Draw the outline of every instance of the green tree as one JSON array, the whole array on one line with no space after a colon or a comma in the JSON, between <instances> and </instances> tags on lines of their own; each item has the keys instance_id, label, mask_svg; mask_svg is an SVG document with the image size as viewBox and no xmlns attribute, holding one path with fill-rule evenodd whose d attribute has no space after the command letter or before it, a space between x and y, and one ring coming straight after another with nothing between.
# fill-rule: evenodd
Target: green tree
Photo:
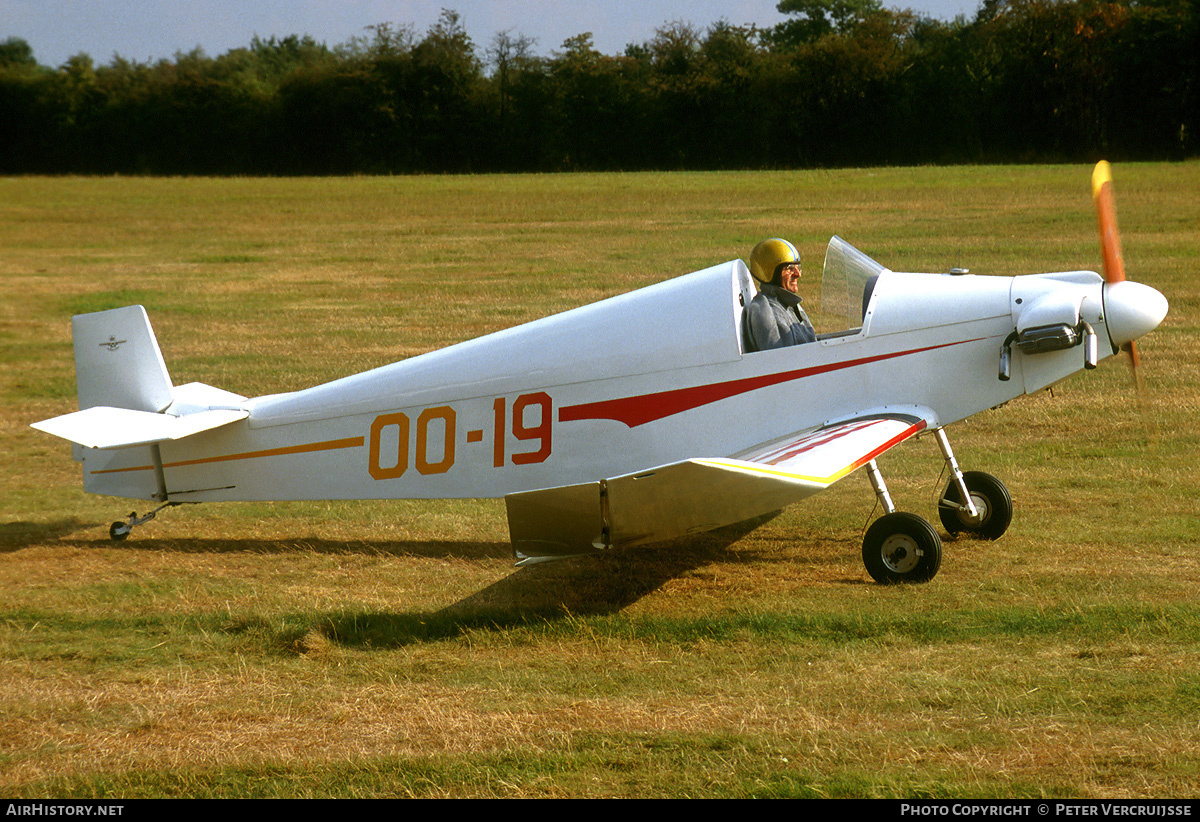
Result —
<instances>
[{"instance_id":1,"label":"green tree","mask_svg":"<svg viewBox=\"0 0 1200 822\"><path fill-rule=\"evenodd\" d=\"M793 19L777 24L768 37L775 45L785 48L791 48L801 44L814 42L829 34L848 34L873 15L883 11L881 0L781 0L776 7L779 13L791 15Z\"/></svg>"},{"instance_id":2,"label":"green tree","mask_svg":"<svg viewBox=\"0 0 1200 822\"><path fill-rule=\"evenodd\" d=\"M586 32L566 39L551 61L551 73L554 89L552 120L555 133L553 166L567 168L605 168L612 155L613 141L617 136L616 112L619 106L617 78L613 70L612 61L595 49L592 32Z\"/></svg>"},{"instance_id":3,"label":"green tree","mask_svg":"<svg viewBox=\"0 0 1200 822\"><path fill-rule=\"evenodd\" d=\"M487 51L488 62L493 68L490 79L493 91L497 127L494 133L496 160L500 168L506 170L532 170L546 165L548 151L547 122L551 100L547 62L533 54L534 40L522 35L514 35L511 30L497 33Z\"/></svg>"},{"instance_id":4,"label":"green tree","mask_svg":"<svg viewBox=\"0 0 1200 822\"><path fill-rule=\"evenodd\" d=\"M29 70L38 67L33 50L29 43L20 37L9 37L0 43L0 70Z\"/></svg>"},{"instance_id":5,"label":"green tree","mask_svg":"<svg viewBox=\"0 0 1200 822\"><path fill-rule=\"evenodd\" d=\"M486 161L480 150L485 143L481 137L485 130L486 110L484 104L482 65L475 53L474 45L456 12L443 10L438 20L411 52L415 74L406 99L396 102L410 107L414 125L414 134L421 163L427 170L450 171L472 171L480 160Z\"/></svg>"},{"instance_id":6,"label":"green tree","mask_svg":"<svg viewBox=\"0 0 1200 822\"><path fill-rule=\"evenodd\" d=\"M47 158L59 137L58 114L61 102L53 91L54 79L53 72L38 65L29 44L21 38L11 37L0 43L0 147L0 170L6 173L48 171Z\"/></svg>"}]
</instances>

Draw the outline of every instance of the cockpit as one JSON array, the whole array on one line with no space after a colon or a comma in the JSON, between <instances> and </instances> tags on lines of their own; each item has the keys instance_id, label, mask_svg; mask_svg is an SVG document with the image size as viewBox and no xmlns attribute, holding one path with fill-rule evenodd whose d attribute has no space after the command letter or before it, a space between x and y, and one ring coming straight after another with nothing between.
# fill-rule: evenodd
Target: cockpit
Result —
<instances>
[{"instance_id":1,"label":"cockpit","mask_svg":"<svg viewBox=\"0 0 1200 822\"><path fill-rule=\"evenodd\" d=\"M810 303L805 303L805 311L814 315L817 341L860 334L865 326L876 283L888 269L835 235L828 244L821 280L814 295L818 310L814 311ZM743 313L741 320L744 351L751 354L760 350L749 327L748 318ZM751 278L743 274L741 305L748 307L755 294Z\"/></svg>"}]
</instances>

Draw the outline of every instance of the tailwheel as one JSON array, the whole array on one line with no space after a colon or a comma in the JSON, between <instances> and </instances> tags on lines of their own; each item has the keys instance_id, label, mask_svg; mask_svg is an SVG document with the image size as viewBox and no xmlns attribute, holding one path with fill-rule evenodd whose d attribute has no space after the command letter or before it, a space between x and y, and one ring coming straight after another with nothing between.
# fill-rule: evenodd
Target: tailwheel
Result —
<instances>
[{"instance_id":1,"label":"tailwheel","mask_svg":"<svg viewBox=\"0 0 1200 822\"><path fill-rule=\"evenodd\" d=\"M1011 497L1003 482L988 473L971 471L963 473L963 479L978 515L973 518L962 503L961 495L955 482L951 480L938 506L940 520L949 534L966 533L982 539L994 540L1003 535L1011 523L1013 510Z\"/></svg>"},{"instance_id":2,"label":"tailwheel","mask_svg":"<svg viewBox=\"0 0 1200 822\"><path fill-rule=\"evenodd\" d=\"M938 572L942 557L942 540L931 524L917 515L904 512L893 512L881 517L868 528L863 544L863 561L868 572L875 581L885 584L898 583L920 583L930 581Z\"/></svg>"},{"instance_id":3,"label":"tailwheel","mask_svg":"<svg viewBox=\"0 0 1200 822\"><path fill-rule=\"evenodd\" d=\"M158 513L167 508L190 503L167 501L152 511L143 516L139 517L135 511L131 513L126 521L114 521L111 525L109 530L110 538L115 541L123 541L129 537L133 528L141 525L154 519Z\"/></svg>"}]
</instances>

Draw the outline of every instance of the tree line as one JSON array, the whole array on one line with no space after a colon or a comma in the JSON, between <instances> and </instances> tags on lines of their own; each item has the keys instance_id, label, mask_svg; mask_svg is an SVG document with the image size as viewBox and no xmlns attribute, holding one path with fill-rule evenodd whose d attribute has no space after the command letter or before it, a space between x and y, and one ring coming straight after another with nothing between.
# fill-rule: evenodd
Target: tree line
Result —
<instances>
[{"instance_id":1,"label":"tree line","mask_svg":"<svg viewBox=\"0 0 1200 822\"><path fill-rule=\"evenodd\" d=\"M307 36L254 38L248 46L211 58L198 49L150 64L115 57L103 66L81 53L55 69L39 65L29 44L14 36L0 43L0 173L317 174L813 167L913 163L1162 159L1192 156L1197 152L1200 0L985 0L975 17L947 22L882 8L877 0L782 0L777 8L789 18L769 30L720 22L702 30L685 23L668 24L617 56L600 53L588 32L569 38L548 56L535 54L533 40L512 32L500 32L482 49L470 40L457 13L448 10L425 32L386 22L332 48Z\"/></svg>"}]
</instances>

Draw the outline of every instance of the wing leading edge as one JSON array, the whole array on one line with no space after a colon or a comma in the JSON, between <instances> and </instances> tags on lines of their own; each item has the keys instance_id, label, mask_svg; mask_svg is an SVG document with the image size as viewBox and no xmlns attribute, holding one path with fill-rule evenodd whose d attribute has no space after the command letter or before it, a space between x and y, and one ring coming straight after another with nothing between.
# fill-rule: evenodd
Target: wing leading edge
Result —
<instances>
[{"instance_id":1,"label":"wing leading edge","mask_svg":"<svg viewBox=\"0 0 1200 822\"><path fill-rule=\"evenodd\" d=\"M645 544L714 529L775 511L818 492L927 427L926 417L912 414L882 414L859 417L791 435L728 458L695 458L595 482L517 493L506 497L511 539L519 564L591 552L599 549Z\"/></svg>"}]
</instances>

